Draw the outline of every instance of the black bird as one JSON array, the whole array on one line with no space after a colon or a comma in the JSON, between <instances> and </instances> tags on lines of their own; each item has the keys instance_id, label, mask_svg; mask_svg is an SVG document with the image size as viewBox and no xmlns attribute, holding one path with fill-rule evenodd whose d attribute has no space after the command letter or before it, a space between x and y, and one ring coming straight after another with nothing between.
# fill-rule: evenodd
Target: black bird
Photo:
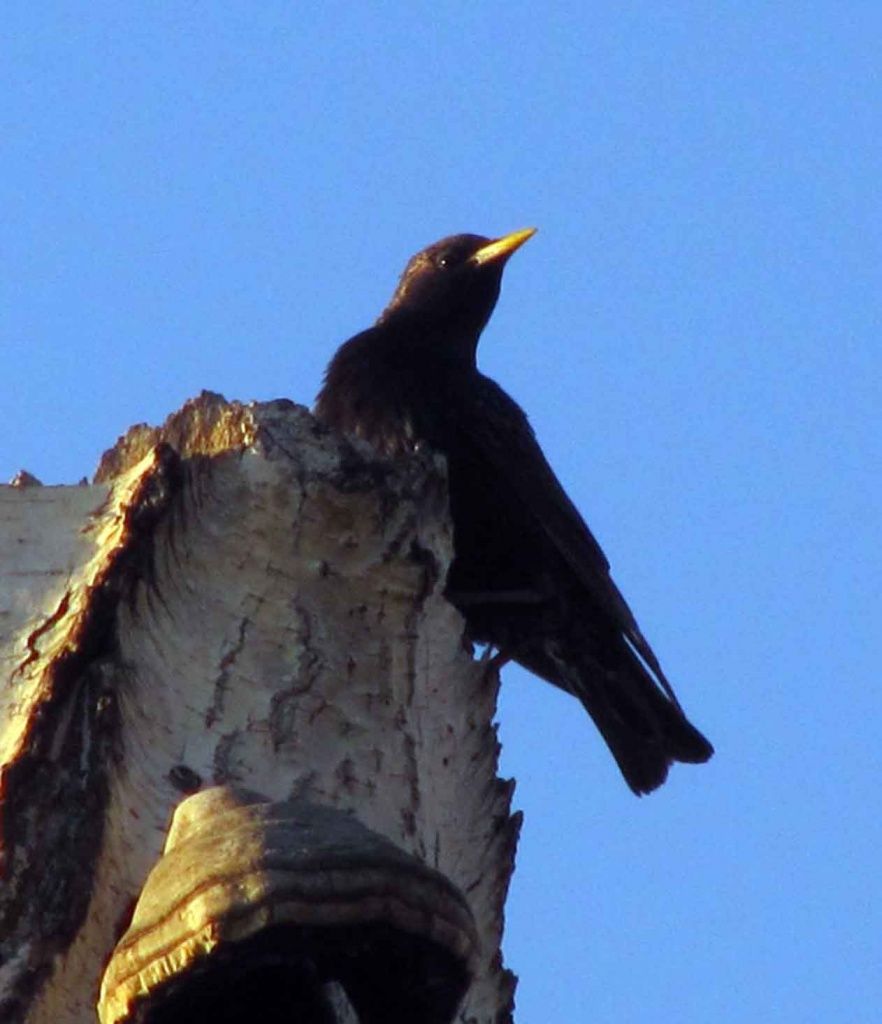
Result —
<instances>
[{"instance_id":1,"label":"black bird","mask_svg":"<svg viewBox=\"0 0 882 1024\"><path fill-rule=\"evenodd\" d=\"M714 748L686 717L658 661L611 576L607 558L547 462L523 411L495 382L480 373L475 360L479 337L495 306L506 260L536 232L528 228L494 240L471 234L451 235L411 258L391 300L375 324L342 345L328 367L315 410L320 420L344 433L365 439L384 455L397 456L426 445L447 456L455 556L447 580L447 597L462 611L472 640L495 646L504 660L513 660L579 698L601 732L630 788L639 795L662 785L672 762L705 762Z\"/></svg>"}]
</instances>

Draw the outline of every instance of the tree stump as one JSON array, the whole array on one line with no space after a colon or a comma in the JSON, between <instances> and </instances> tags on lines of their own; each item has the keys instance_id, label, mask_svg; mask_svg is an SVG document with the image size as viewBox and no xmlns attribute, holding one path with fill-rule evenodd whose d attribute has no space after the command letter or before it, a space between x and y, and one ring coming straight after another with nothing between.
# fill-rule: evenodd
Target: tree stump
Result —
<instances>
[{"instance_id":1,"label":"tree stump","mask_svg":"<svg viewBox=\"0 0 882 1024\"><path fill-rule=\"evenodd\" d=\"M452 547L443 462L428 455L387 463L319 426L305 409L284 401L246 406L204 393L158 428L135 427L104 457L92 486L46 487L25 475L0 491L0 647L3 673L0 694L0 813L3 883L0 897L0 1019L13 1024L94 1023L101 977L149 875L160 862L172 816L182 802L217 786L242 819L326 820L330 836L354 823L359 850L385 850L384 873L364 883L355 903L374 907L374 923L416 944L444 932L438 923L449 910L457 924L441 944L464 969L465 995L451 1020L489 1024L510 1020L514 979L500 964L502 917L519 822L510 812L511 783L498 780L494 714L498 677L470 654L459 615L442 597ZM425 927L414 924L389 895L394 865L418 887ZM293 913L284 923L308 941L316 920ZM255 953L270 922L231 947ZM341 868L330 847L319 847L328 870ZM333 901L329 883L315 899ZM299 840L288 838L292 865Z\"/></svg>"}]
</instances>

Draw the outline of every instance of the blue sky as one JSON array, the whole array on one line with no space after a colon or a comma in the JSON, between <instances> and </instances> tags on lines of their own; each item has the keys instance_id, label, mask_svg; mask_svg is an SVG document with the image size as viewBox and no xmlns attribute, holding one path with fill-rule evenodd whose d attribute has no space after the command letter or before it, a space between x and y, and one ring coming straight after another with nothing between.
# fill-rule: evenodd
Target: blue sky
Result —
<instances>
[{"instance_id":1,"label":"blue sky","mask_svg":"<svg viewBox=\"0 0 882 1024\"><path fill-rule=\"evenodd\" d=\"M517 777L516 804L527 813L507 916L506 961L520 976L518 1022L867 1022L879 1020L882 917L879 872L882 448L880 437L880 145L882 7L869 3L241 3L95 2L4 6L0 114L0 351L0 480L24 466L46 482L72 482L94 471L100 453L135 421L157 422L204 387L244 400L288 397L310 405L334 347L376 317L411 252L456 230L495 235L530 224L541 231L510 263L500 304L481 346L481 365L526 407L549 457L609 554L615 574L692 716L719 749L710 766L675 770L665 790L639 801L631 795L577 703L515 669L505 671L500 716L504 771Z\"/></svg>"}]
</instances>

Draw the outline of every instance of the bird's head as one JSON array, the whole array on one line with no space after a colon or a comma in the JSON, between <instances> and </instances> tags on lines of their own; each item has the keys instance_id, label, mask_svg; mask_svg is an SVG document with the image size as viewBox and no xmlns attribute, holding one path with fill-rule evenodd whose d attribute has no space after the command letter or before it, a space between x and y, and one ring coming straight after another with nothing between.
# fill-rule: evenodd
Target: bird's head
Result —
<instances>
[{"instance_id":1,"label":"bird's head","mask_svg":"<svg viewBox=\"0 0 882 1024\"><path fill-rule=\"evenodd\" d=\"M408 263L391 300L377 323L389 323L396 319L405 319L421 325L431 325L433 335L438 334L476 340L492 312L498 297L503 269L509 257L535 233L536 228L526 228L495 239L471 234L462 234L446 237L413 256Z\"/></svg>"}]
</instances>

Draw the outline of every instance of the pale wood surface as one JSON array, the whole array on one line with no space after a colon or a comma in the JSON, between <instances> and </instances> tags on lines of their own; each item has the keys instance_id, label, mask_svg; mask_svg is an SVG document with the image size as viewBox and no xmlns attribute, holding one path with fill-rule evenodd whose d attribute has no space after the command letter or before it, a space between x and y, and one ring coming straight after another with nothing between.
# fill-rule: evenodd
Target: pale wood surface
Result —
<instances>
[{"instance_id":1,"label":"pale wood surface","mask_svg":"<svg viewBox=\"0 0 882 1024\"><path fill-rule=\"evenodd\" d=\"M419 457L390 468L321 430L304 409L285 403L245 407L204 394L158 431L141 430L104 463L104 483L93 486L0 488L0 616L2 813L6 878L0 922L0 995L24 991L25 1017L12 1007L2 1019L58 1024L92 1021L101 968L124 925L127 909L161 850L172 811L184 796L174 773L183 765L207 786L225 782L249 787L276 801L295 796L354 812L363 823L444 873L467 897L481 933L480 967L459 1019L490 1024L509 1004L514 981L498 960L503 904L511 869L518 821L510 816L511 785L498 780L494 715L497 681L463 646L461 617L441 596L451 545L442 467ZM84 898L80 913L73 897L46 917L21 910L43 899L46 875ZM27 976L45 979L28 996ZM55 826L66 815L66 834Z\"/></svg>"}]
</instances>

